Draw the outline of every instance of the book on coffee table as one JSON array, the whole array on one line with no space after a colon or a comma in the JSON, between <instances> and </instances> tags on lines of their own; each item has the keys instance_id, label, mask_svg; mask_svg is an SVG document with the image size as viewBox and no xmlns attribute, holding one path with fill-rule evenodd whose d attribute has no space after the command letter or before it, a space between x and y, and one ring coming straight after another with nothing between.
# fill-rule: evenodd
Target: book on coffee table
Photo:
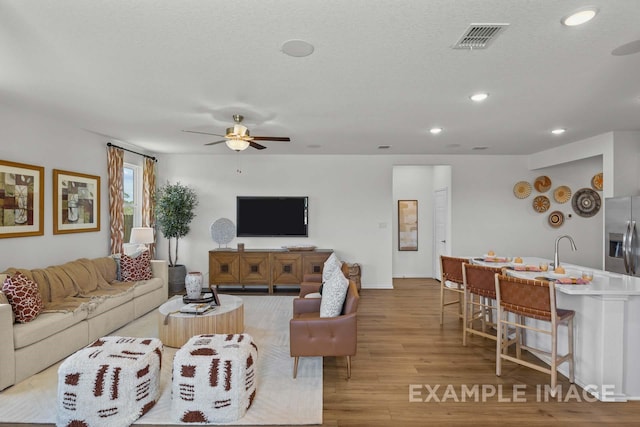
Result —
<instances>
[{"instance_id":1,"label":"book on coffee table","mask_svg":"<svg viewBox=\"0 0 640 427\"><path fill-rule=\"evenodd\" d=\"M201 314L205 313L214 309L214 307L208 303L191 303L184 306L180 309L180 313L195 314Z\"/></svg>"}]
</instances>

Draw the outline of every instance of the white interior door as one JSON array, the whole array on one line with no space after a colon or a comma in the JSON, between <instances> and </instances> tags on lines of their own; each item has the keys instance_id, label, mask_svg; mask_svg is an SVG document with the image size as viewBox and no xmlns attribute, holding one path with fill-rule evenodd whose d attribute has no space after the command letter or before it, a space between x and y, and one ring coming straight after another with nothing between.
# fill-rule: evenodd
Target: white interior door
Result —
<instances>
[{"instance_id":1,"label":"white interior door","mask_svg":"<svg viewBox=\"0 0 640 427\"><path fill-rule=\"evenodd\" d=\"M448 248L449 248L447 240L448 220L448 189L446 188L434 191L434 239L433 262L434 278L440 278L440 255L449 255Z\"/></svg>"}]
</instances>

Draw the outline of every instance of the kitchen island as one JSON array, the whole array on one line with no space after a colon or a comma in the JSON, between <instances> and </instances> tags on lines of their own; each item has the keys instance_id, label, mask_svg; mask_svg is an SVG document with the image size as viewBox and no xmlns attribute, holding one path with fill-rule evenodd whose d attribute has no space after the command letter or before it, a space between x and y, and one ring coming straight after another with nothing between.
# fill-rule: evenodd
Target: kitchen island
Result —
<instances>
[{"instance_id":1,"label":"kitchen island","mask_svg":"<svg viewBox=\"0 0 640 427\"><path fill-rule=\"evenodd\" d=\"M560 264L565 268L567 277L580 277L583 270L593 271L594 279L589 284L556 284L557 307L575 311L574 327L575 347L575 382L602 401L617 401L640 400L640 305L640 278L564 263ZM527 343L545 350L550 350L550 340L548 336L528 332L526 336ZM533 278L545 276L545 272L507 270L508 274L525 278ZM564 354L567 350L566 328L560 327L558 332L559 354ZM550 260L526 256L523 260L524 265L539 266L540 262L550 263ZM568 376L568 364L560 365L559 370L563 375ZM479 264L496 266L497 263L486 263L474 260ZM505 266L514 264L505 262Z\"/></svg>"}]
</instances>

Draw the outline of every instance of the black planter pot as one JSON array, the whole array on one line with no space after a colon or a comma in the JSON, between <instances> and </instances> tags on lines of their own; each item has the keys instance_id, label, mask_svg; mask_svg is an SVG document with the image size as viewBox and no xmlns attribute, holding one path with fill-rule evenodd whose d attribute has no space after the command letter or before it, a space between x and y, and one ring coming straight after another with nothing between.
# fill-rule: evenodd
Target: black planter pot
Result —
<instances>
[{"instance_id":1,"label":"black planter pot","mask_svg":"<svg viewBox=\"0 0 640 427\"><path fill-rule=\"evenodd\" d=\"M185 265L178 265L171 267L170 265L168 268L168 278L169 290L170 294L174 294L183 293L185 290L185 285L186 269Z\"/></svg>"}]
</instances>

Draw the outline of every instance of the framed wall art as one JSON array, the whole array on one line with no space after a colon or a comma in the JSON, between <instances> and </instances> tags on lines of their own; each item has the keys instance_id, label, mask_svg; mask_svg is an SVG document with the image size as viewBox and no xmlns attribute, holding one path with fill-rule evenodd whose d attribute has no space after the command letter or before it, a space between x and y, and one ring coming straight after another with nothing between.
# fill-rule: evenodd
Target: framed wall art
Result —
<instances>
[{"instance_id":1,"label":"framed wall art","mask_svg":"<svg viewBox=\"0 0 640 427\"><path fill-rule=\"evenodd\" d=\"M100 231L100 177L96 176L54 169L53 174L53 224L54 234Z\"/></svg>"},{"instance_id":2,"label":"framed wall art","mask_svg":"<svg viewBox=\"0 0 640 427\"><path fill-rule=\"evenodd\" d=\"M35 236L44 235L44 167L0 160L0 238Z\"/></svg>"},{"instance_id":3,"label":"framed wall art","mask_svg":"<svg viewBox=\"0 0 640 427\"><path fill-rule=\"evenodd\" d=\"M399 251L418 251L418 200L398 200L398 233Z\"/></svg>"}]
</instances>

